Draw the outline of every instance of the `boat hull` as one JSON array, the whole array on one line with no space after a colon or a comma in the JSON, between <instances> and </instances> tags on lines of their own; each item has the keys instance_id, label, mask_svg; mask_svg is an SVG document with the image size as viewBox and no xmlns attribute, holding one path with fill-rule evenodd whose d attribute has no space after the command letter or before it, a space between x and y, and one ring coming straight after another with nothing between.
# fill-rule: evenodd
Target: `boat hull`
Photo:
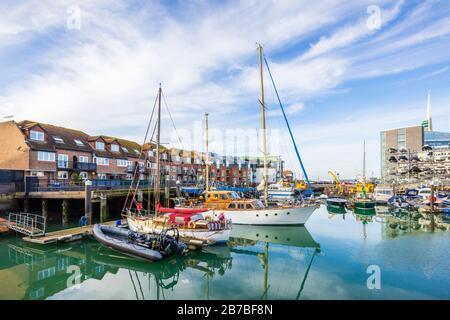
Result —
<instances>
[{"instance_id":1,"label":"boat hull","mask_svg":"<svg viewBox=\"0 0 450 320\"><path fill-rule=\"evenodd\" d=\"M339 198L329 198L325 201L327 202L327 206L331 207L340 208L345 208L347 201L347 200Z\"/></svg>"},{"instance_id":2,"label":"boat hull","mask_svg":"<svg viewBox=\"0 0 450 320\"><path fill-rule=\"evenodd\" d=\"M231 229L215 230L198 230L178 228L179 233L180 237L195 238L212 241L217 244L226 243L229 239L231 233ZM155 233L159 234L163 231L162 227L154 225L151 219L138 219L131 217L127 217L127 220L130 230L137 232L148 233ZM171 235L170 231L168 235Z\"/></svg>"},{"instance_id":3,"label":"boat hull","mask_svg":"<svg viewBox=\"0 0 450 320\"><path fill-rule=\"evenodd\" d=\"M108 247L112 249L120 252L125 254L152 261L158 261L164 258L161 253L155 250L153 250L128 242L128 236L129 232L125 229L120 228L111 226L107 226L96 224L93 229L93 234L96 240Z\"/></svg>"},{"instance_id":4,"label":"boat hull","mask_svg":"<svg viewBox=\"0 0 450 320\"><path fill-rule=\"evenodd\" d=\"M224 210L218 209L214 211L214 216L217 217L222 214L224 214L225 218L231 220L232 224L253 225L304 225L313 213L319 206L313 205L315 206L296 207L290 208L272 208L257 210Z\"/></svg>"},{"instance_id":5,"label":"boat hull","mask_svg":"<svg viewBox=\"0 0 450 320\"><path fill-rule=\"evenodd\" d=\"M375 202L373 201L355 201L354 203L354 207L360 209L374 209L375 207Z\"/></svg>"}]
</instances>

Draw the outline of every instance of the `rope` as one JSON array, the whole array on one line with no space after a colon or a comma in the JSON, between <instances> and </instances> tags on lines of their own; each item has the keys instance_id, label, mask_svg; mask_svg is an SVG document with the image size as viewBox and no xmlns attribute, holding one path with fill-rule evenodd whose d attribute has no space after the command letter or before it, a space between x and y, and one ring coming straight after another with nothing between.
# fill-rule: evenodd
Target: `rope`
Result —
<instances>
[{"instance_id":1,"label":"rope","mask_svg":"<svg viewBox=\"0 0 450 320\"><path fill-rule=\"evenodd\" d=\"M158 94L157 96L154 103L154 104L150 119L149 120L146 131L143 143L141 147L140 154L138 160L138 165L140 161L143 153L144 146L147 140L148 132L149 134L150 127L154 114L155 108L156 110L156 105L158 97ZM136 178L138 166L136 166L132 181L129 188L127 195L126 200L123 207L122 212L124 212L127 205L130 194L132 190L132 186ZM136 192L134 192L133 200L130 204L130 209L135 197ZM140 180L139 178L138 181L137 186L135 190L137 190ZM146 157L144 158L147 158L147 154Z\"/></svg>"},{"instance_id":2,"label":"rope","mask_svg":"<svg viewBox=\"0 0 450 320\"><path fill-rule=\"evenodd\" d=\"M280 98L273 78L266 58L264 55L264 60L273 86L279 103L281 109L286 123L296 152L297 156L298 159L307 183L308 184L308 188L311 193L312 196L314 194L313 193L311 185L307 174L300 156L294 137L291 129L283 106Z\"/></svg>"},{"instance_id":3,"label":"rope","mask_svg":"<svg viewBox=\"0 0 450 320\"><path fill-rule=\"evenodd\" d=\"M174 122L172 117L168 106L164 95L164 93L162 90L162 95L164 103L168 112L170 118L176 134L180 143L181 146L184 151L184 147L181 139L178 133Z\"/></svg>"}]
</instances>

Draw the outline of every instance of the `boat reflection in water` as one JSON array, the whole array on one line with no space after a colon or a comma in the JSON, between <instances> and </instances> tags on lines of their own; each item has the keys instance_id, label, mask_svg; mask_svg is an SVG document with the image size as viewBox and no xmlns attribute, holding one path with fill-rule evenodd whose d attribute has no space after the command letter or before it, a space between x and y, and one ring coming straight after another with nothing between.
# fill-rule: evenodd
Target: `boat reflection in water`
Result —
<instances>
[{"instance_id":1,"label":"boat reflection in water","mask_svg":"<svg viewBox=\"0 0 450 320\"><path fill-rule=\"evenodd\" d=\"M253 299L270 298L283 298L290 299L299 298L315 256L320 252L320 246L303 226L243 226L234 226L231 241L226 245L210 247L198 252L192 252L186 257L173 257L157 262L150 262L133 258L107 248L92 240L88 239L74 243L47 247L30 246L20 239L8 239L0 244L0 282L2 286L0 293L0 299L140 299ZM253 287L246 286L248 280L253 279Z\"/></svg>"},{"instance_id":2,"label":"boat reflection in water","mask_svg":"<svg viewBox=\"0 0 450 320\"><path fill-rule=\"evenodd\" d=\"M107 274L118 276L120 270L125 270L129 275L129 281L134 289L134 298L139 299L157 299L164 298L164 290L173 289L177 284L181 273L187 269L195 269L200 271L208 278L216 274L223 275L227 269L231 268L231 257L229 248L225 246L216 248L216 252L195 252L186 257L175 257L160 263L154 263L130 257L109 249L91 240L45 249L26 246L21 240L14 240L7 244L3 243L0 247L0 282L2 286L0 293L0 300L9 299L22 299L27 300L46 299L66 290L78 284L82 286L85 281L92 279L104 281ZM154 281L156 289L149 292L143 292L143 279L148 282ZM98 298L109 298L106 291L104 297L86 296L85 299ZM122 279L113 282L114 286L123 286ZM129 293L124 293L122 299L133 298Z\"/></svg>"},{"instance_id":3,"label":"boat reflection in water","mask_svg":"<svg viewBox=\"0 0 450 320\"><path fill-rule=\"evenodd\" d=\"M304 287L315 256L320 252L320 244L315 241L305 226L262 226L234 225L229 243L232 248L232 252L236 254L251 255L258 257L264 272L263 279L263 291L260 298L265 299L269 299L269 292L271 286L269 283L269 246L279 246L291 248L294 247L304 249L306 254L310 254L305 272L301 276L301 280L296 296L280 297L285 299L299 299ZM254 249L258 243L263 244L263 251ZM278 284L283 285L279 279L275 279ZM295 278L291 278L291 281L295 281ZM270 297L271 298L280 298L278 297Z\"/></svg>"},{"instance_id":4,"label":"boat reflection in water","mask_svg":"<svg viewBox=\"0 0 450 320\"><path fill-rule=\"evenodd\" d=\"M346 208L341 206L339 207L337 206L327 205L327 211L329 215L328 217L330 220L336 218L334 217L338 216L342 217L342 220L345 220L347 209Z\"/></svg>"},{"instance_id":5,"label":"boat reflection in water","mask_svg":"<svg viewBox=\"0 0 450 320\"><path fill-rule=\"evenodd\" d=\"M355 207L353 210L355 217L356 221L361 222L363 227L363 238L366 239L367 237L367 224L372 222L373 221L375 216L376 216L376 209L374 208L359 208Z\"/></svg>"}]
</instances>

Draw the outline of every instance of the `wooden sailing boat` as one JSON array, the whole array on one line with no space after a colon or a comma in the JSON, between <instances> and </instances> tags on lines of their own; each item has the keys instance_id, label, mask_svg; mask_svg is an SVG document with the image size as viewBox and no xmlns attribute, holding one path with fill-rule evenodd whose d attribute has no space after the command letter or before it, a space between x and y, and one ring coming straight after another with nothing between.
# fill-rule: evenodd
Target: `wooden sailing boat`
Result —
<instances>
[{"instance_id":1,"label":"wooden sailing boat","mask_svg":"<svg viewBox=\"0 0 450 320\"><path fill-rule=\"evenodd\" d=\"M180 236L186 243L194 245L210 245L216 243L223 243L228 241L231 229L231 224L223 215L214 218L212 214L207 216L203 215L209 210L207 209L177 208L165 208L161 206L159 194L160 182L160 163L161 101L162 89L160 85L158 93L158 103L156 139L156 173L154 190L155 196L155 210L154 215L142 211L142 205L138 205L136 211L128 210L126 215L128 224L130 229L137 232L148 233L162 233L168 227L176 227Z\"/></svg>"},{"instance_id":2,"label":"wooden sailing boat","mask_svg":"<svg viewBox=\"0 0 450 320\"><path fill-rule=\"evenodd\" d=\"M214 210L214 216L217 217L223 215L234 224L263 225L300 225L305 224L314 211L320 206L315 203L308 203L305 201L289 201L269 206L268 195L268 167L267 158L266 125L264 92L263 69L263 49L259 44L258 49L259 57L261 94L262 134L262 144L264 164L264 173L263 177L264 193L264 204L258 199L242 199L235 191L205 191L205 206ZM304 169L286 116L280 100L279 100L297 155L308 183L309 191L311 189L307 175ZM266 64L268 68L267 60Z\"/></svg>"}]
</instances>

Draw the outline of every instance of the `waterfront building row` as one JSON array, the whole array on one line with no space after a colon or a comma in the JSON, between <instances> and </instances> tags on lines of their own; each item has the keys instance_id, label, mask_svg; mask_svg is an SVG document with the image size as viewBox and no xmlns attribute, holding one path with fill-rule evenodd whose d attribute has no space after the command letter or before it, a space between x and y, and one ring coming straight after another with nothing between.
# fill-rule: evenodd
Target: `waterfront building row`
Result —
<instances>
[{"instance_id":1,"label":"waterfront building row","mask_svg":"<svg viewBox=\"0 0 450 320\"><path fill-rule=\"evenodd\" d=\"M52 181L57 180L83 180L87 179L110 180L132 180L135 173L142 180L151 180L156 173L156 145L148 143L143 146L136 142L124 139L103 135L91 136L81 131L34 121L25 120L20 122L10 121L0 123L0 170L22 171L25 176L35 176L42 180ZM193 184L204 183L206 171L206 154L202 152L168 148L160 146L161 173L163 181L178 182L185 184ZM210 162L210 181L242 186L258 184L262 179L262 160L258 158L229 156L222 156L215 153L210 153L208 158ZM283 163L280 157L269 157L269 182L274 182L281 177Z\"/></svg>"}]
</instances>

